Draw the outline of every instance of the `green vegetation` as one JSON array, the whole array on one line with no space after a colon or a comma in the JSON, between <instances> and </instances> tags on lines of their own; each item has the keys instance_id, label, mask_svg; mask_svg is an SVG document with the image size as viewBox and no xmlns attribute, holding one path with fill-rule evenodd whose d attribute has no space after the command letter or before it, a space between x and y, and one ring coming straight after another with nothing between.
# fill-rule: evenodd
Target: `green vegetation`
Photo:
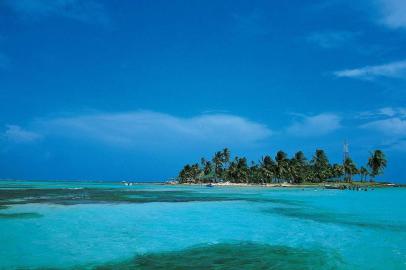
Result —
<instances>
[{"instance_id":1,"label":"green vegetation","mask_svg":"<svg viewBox=\"0 0 406 270\"><path fill-rule=\"evenodd\" d=\"M362 165L359 169L349 156L344 160L343 164L330 164L329 160L324 150L317 149L311 160L307 160L303 152L299 150L291 159L284 151L278 151L274 159L268 155L264 156L258 163L252 162L250 165L245 157L235 157L231 161L231 155L229 149L225 148L224 150L216 152L211 160L207 160L202 157L200 164L196 163L192 165L188 164L183 167L178 176L179 183L208 183L228 181L234 183L247 183L258 184L279 183L286 182L294 184L313 183L320 183L328 181L343 181L348 183L352 182L354 176L359 175L361 182L367 181L367 176L370 175L370 181L373 182L376 176L382 174L387 162L385 155L381 150L376 150L372 152L367 164L369 171Z\"/></svg>"},{"instance_id":2,"label":"green vegetation","mask_svg":"<svg viewBox=\"0 0 406 270\"><path fill-rule=\"evenodd\" d=\"M371 174L370 172L371 177L371 181L374 181L375 177L383 173L383 171L387 164L387 162L386 158L384 154L381 150L377 150L372 153L368 161L368 165L371 170Z\"/></svg>"},{"instance_id":3,"label":"green vegetation","mask_svg":"<svg viewBox=\"0 0 406 270\"><path fill-rule=\"evenodd\" d=\"M137 269L144 270L153 269L172 270L195 269L199 270L208 269L224 270L237 269L245 269L249 270L264 269L296 270L317 269L339 269L342 264L342 260L338 253L332 250L317 248L310 249L296 248L285 246L276 246L247 242L240 243L228 243L204 245L190 248L183 250L171 252L153 253L141 255L127 261L108 263L97 266L93 269L99 270L122 269Z\"/></svg>"}]
</instances>

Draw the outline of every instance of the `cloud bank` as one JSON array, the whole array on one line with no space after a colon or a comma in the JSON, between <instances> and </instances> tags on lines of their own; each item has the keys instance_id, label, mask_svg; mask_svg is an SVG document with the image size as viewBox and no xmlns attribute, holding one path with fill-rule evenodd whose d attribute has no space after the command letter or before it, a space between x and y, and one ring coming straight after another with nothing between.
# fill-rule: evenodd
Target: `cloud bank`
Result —
<instances>
[{"instance_id":1,"label":"cloud bank","mask_svg":"<svg viewBox=\"0 0 406 270\"><path fill-rule=\"evenodd\" d=\"M360 112L358 118L363 119L369 119L387 117L395 117L393 116L402 117L406 117L406 108L400 107L384 107L376 110L366 111Z\"/></svg>"},{"instance_id":2,"label":"cloud bank","mask_svg":"<svg viewBox=\"0 0 406 270\"><path fill-rule=\"evenodd\" d=\"M375 111L364 113L367 119L370 119L370 121L361 125L360 128L367 130L375 134L379 135L385 146L393 150L406 151L406 108L400 107L386 107Z\"/></svg>"},{"instance_id":3,"label":"cloud bank","mask_svg":"<svg viewBox=\"0 0 406 270\"><path fill-rule=\"evenodd\" d=\"M390 28L396 29L399 28L406 28L406 1L402 0L377 0L379 11L381 16L380 21L382 23L386 26Z\"/></svg>"},{"instance_id":4,"label":"cloud bank","mask_svg":"<svg viewBox=\"0 0 406 270\"><path fill-rule=\"evenodd\" d=\"M385 135L393 137L404 136L406 136L406 120L396 117L392 118L390 118L386 119L373 121L362 125L361 128L377 131Z\"/></svg>"},{"instance_id":5,"label":"cloud bank","mask_svg":"<svg viewBox=\"0 0 406 270\"><path fill-rule=\"evenodd\" d=\"M381 65L369 66L362 67L360 68L343 70L334 72L335 77L343 77L361 79L366 79L368 80L380 77L397 78L406 79L406 60L402 61L399 61Z\"/></svg>"},{"instance_id":6,"label":"cloud bank","mask_svg":"<svg viewBox=\"0 0 406 270\"><path fill-rule=\"evenodd\" d=\"M97 142L112 146L131 147L156 147L160 148L173 147L177 145L211 145L224 146L228 145L249 146L257 143L271 135L272 131L264 125L241 117L229 114L215 114L203 115L187 118L178 117L168 114L149 111L136 111L138 112L115 113L102 113L37 120L32 125L33 131L40 131L44 137L60 137Z\"/></svg>"},{"instance_id":7,"label":"cloud bank","mask_svg":"<svg viewBox=\"0 0 406 270\"><path fill-rule=\"evenodd\" d=\"M39 134L35 132L26 130L21 127L17 125L7 125L4 133L3 136L5 138L9 141L16 143L27 143L35 141L43 137Z\"/></svg>"},{"instance_id":8,"label":"cloud bank","mask_svg":"<svg viewBox=\"0 0 406 270\"><path fill-rule=\"evenodd\" d=\"M305 137L314 137L326 135L337 130L341 127L341 118L337 115L329 113L324 113L313 116L302 116L300 120L295 122L289 127L287 129L287 133L294 136Z\"/></svg>"}]
</instances>

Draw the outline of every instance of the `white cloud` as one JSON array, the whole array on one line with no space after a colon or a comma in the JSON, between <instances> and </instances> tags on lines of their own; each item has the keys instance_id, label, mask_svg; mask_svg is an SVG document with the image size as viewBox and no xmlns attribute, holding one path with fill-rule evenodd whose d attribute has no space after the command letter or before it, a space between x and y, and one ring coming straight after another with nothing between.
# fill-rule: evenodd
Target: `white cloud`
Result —
<instances>
[{"instance_id":1,"label":"white cloud","mask_svg":"<svg viewBox=\"0 0 406 270\"><path fill-rule=\"evenodd\" d=\"M329 49L333 48L337 48L346 45L350 42L353 42L356 35L356 33L345 31L326 31L324 32L316 32L311 34L307 37L307 41L311 43L315 44L323 48Z\"/></svg>"},{"instance_id":2,"label":"white cloud","mask_svg":"<svg viewBox=\"0 0 406 270\"><path fill-rule=\"evenodd\" d=\"M240 145L245 146L257 143L271 135L273 132L264 125L254 122L238 116L227 114L215 114L203 115L187 118L178 117L162 113L147 111L136 111L138 112L116 113L103 113L39 120L32 124L35 130L41 130L45 136L53 136L66 137L80 139L88 139L115 146L152 147L175 147L188 144L197 145L219 145L223 146Z\"/></svg>"},{"instance_id":3,"label":"white cloud","mask_svg":"<svg viewBox=\"0 0 406 270\"><path fill-rule=\"evenodd\" d=\"M295 122L287 129L287 133L291 135L303 137L313 137L326 135L341 128L341 118L335 114L327 113L324 113L313 116L303 116L301 120Z\"/></svg>"},{"instance_id":4,"label":"white cloud","mask_svg":"<svg viewBox=\"0 0 406 270\"><path fill-rule=\"evenodd\" d=\"M361 16L358 19L362 19L361 15L362 16L366 15L370 15L370 20L377 24L379 24L392 29L402 29L406 28L406 0L360 0L356 1L352 0L330 0L326 1L322 1L312 6L315 10L319 12L324 12L326 9L330 11L334 9L336 10L341 9L351 10L357 12L358 16Z\"/></svg>"},{"instance_id":5,"label":"white cloud","mask_svg":"<svg viewBox=\"0 0 406 270\"><path fill-rule=\"evenodd\" d=\"M26 130L17 125L7 125L6 130L3 135L7 140L17 143L26 143L35 141L43 137L39 134L35 132Z\"/></svg>"},{"instance_id":6,"label":"white cloud","mask_svg":"<svg viewBox=\"0 0 406 270\"><path fill-rule=\"evenodd\" d=\"M402 117L400 118L406 117L406 108L400 107L384 107L376 110L366 111L360 112L358 118L365 119L379 118L386 117Z\"/></svg>"},{"instance_id":7,"label":"white cloud","mask_svg":"<svg viewBox=\"0 0 406 270\"><path fill-rule=\"evenodd\" d=\"M369 119L369 122L360 125L360 128L373 132L371 133L377 135L381 141L381 145L386 148L391 150L404 151L406 150L406 108L400 107L386 107L373 111L365 112L360 114L362 119Z\"/></svg>"},{"instance_id":8,"label":"white cloud","mask_svg":"<svg viewBox=\"0 0 406 270\"><path fill-rule=\"evenodd\" d=\"M395 109L391 107L386 107L379 109L379 111L378 112L383 115L386 116L392 117L397 114L397 113Z\"/></svg>"},{"instance_id":9,"label":"white cloud","mask_svg":"<svg viewBox=\"0 0 406 270\"><path fill-rule=\"evenodd\" d=\"M398 78L406 79L406 59L405 61L401 61L380 65L371 66L367 66L360 68L343 70L334 72L334 75L338 77L343 77L363 79L373 79L377 77L381 77Z\"/></svg>"},{"instance_id":10,"label":"white cloud","mask_svg":"<svg viewBox=\"0 0 406 270\"><path fill-rule=\"evenodd\" d=\"M23 16L25 18L38 18L50 16L58 16L85 22L98 24L109 25L110 21L105 11L104 6L95 0L6 0L5 3L7 5L19 15Z\"/></svg>"},{"instance_id":11,"label":"white cloud","mask_svg":"<svg viewBox=\"0 0 406 270\"><path fill-rule=\"evenodd\" d=\"M385 25L390 28L406 28L406 0L377 0L379 11L381 17L379 21Z\"/></svg>"},{"instance_id":12,"label":"white cloud","mask_svg":"<svg viewBox=\"0 0 406 270\"><path fill-rule=\"evenodd\" d=\"M399 137L406 136L406 120L396 117L392 118L389 118L381 120L372 121L368 123L361 125L361 128L377 131L387 136L394 137Z\"/></svg>"}]
</instances>

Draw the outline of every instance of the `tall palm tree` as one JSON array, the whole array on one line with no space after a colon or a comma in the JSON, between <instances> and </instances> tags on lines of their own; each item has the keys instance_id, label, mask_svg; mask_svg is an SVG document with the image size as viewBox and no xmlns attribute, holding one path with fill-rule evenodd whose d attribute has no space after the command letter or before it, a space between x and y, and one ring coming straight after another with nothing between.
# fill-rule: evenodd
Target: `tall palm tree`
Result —
<instances>
[{"instance_id":1,"label":"tall palm tree","mask_svg":"<svg viewBox=\"0 0 406 270\"><path fill-rule=\"evenodd\" d=\"M231 161L229 166L226 172L227 177L227 181L228 180L232 182L239 182L239 179L235 178L237 177L237 163L238 157L234 157L236 158L232 161Z\"/></svg>"},{"instance_id":2,"label":"tall palm tree","mask_svg":"<svg viewBox=\"0 0 406 270\"><path fill-rule=\"evenodd\" d=\"M251 165L249 168L249 182L254 183L263 183L262 171L259 165L252 161Z\"/></svg>"},{"instance_id":3,"label":"tall palm tree","mask_svg":"<svg viewBox=\"0 0 406 270\"><path fill-rule=\"evenodd\" d=\"M240 179L244 182L247 183L249 178L249 168L247 164L247 160L245 157L241 157L243 158L238 159L237 167L238 177Z\"/></svg>"},{"instance_id":4,"label":"tall palm tree","mask_svg":"<svg viewBox=\"0 0 406 270\"><path fill-rule=\"evenodd\" d=\"M344 167L342 165L338 164L334 164L332 167L332 173L331 171L332 177L333 177L337 180L339 180L344 174Z\"/></svg>"},{"instance_id":5,"label":"tall palm tree","mask_svg":"<svg viewBox=\"0 0 406 270\"><path fill-rule=\"evenodd\" d=\"M275 174L275 163L270 156L266 155L268 156L263 157L260 163L261 175L266 183L271 183L273 178Z\"/></svg>"},{"instance_id":6,"label":"tall palm tree","mask_svg":"<svg viewBox=\"0 0 406 270\"><path fill-rule=\"evenodd\" d=\"M371 182L373 182L376 176L377 176L383 173L384 168L387 166L387 161L384 153L380 150L374 150L376 151L372 152L368 160L368 166L370 167L371 171Z\"/></svg>"},{"instance_id":7,"label":"tall palm tree","mask_svg":"<svg viewBox=\"0 0 406 270\"><path fill-rule=\"evenodd\" d=\"M328 159L326 154L325 154L324 150L318 149L317 149L311 161L312 167L313 165L314 172L316 179L320 182L326 180L331 177L331 166Z\"/></svg>"},{"instance_id":8,"label":"tall palm tree","mask_svg":"<svg viewBox=\"0 0 406 270\"><path fill-rule=\"evenodd\" d=\"M228 148L224 148L222 152L223 162L223 163L228 164L230 160L230 150Z\"/></svg>"},{"instance_id":9,"label":"tall palm tree","mask_svg":"<svg viewBox=\"0 0 406 270\"><path fill-rule=\"evenodd\" d=\"M359 173L361 178L361 182L366 181L366 178L369 173L367 169L363 166L361 166L360 170L359 168Z\"/></svg>"},{"instance_id":10,"label":"tall palm tree","mask_svg":"<svg viewBox=\"0 0 406 270\"><path fill-rule=\"evenodd\" d=\"M188 164L187 163L179 173L179 177L178 175L179 181L181 183L185 183L190 180L190 176L191 166Z\"/></svg>"},{"instance_id":11,"label":"tall palm tree","mask_svg":"<svg viewBox=\"0 0 406 270\"><path fill-rule=\"evenodd\" d=\"M249 181L250 173L250 168L248 167L246 158L242 157L244 158L235 157L233 161L231 161L227 171L226 172L227 175L230 180L234 182L243 182L247 183Z\"/></svg>"},{"instance_id":12,"label":"tall palm tree","mask_svg":"<svg viewBox=\"0 0 406 270\"><path fill-rule=\"evenodd\" d=\"M219 151L215 153L213 158L212 159L214 166L214 170L216 177L216 181L219 179L223 176L223 152Z\"/></svg>"},{"instance_id":13,"label":"tall palm tree","mask_svg":"<svg viewBox=\"0 0 406 270\"><path fill-rule=\"evenodd\" d=\"M351 182L352 180L352 176L356 174L358 170L357 169L355 164L350 157L347 157L344 162L344 171L345 179L347 182Z\"/></svg>"},{"instance_id":14,"label":"tall palm tree","mask_svg":"<svg viewBox=\"0 0 406 270\"><path fill-rule=\"evenodd\" d=\"M290 167L290 170L289 170L294 182L297 183L302 183L305 179L305 172L307 164L307 160L303 152L302 151L298 151L290 161L289 163Z\"/></svg>"},{"instance_id":15,"label":"tall palm tree","mask_svg":"<svg viewBox=\"0 0 406 270\"><path fill-rule=\"evenodd\" d=\"M201 171L198 164L196 163L197 164L190 165L188 164L184 166L184 167L179 174L179 178L181 183L192 182L198 182L200 181L199 177L200 178Z\"/></svg>"},{"instance_id":16,"label":"tall palm tree","mask_svg":"<svg viewBox=\"0 0 406 270\"><path fill-rule=\"evenodd\" d=\"M284 152L280 150L281 151L278 151L275 158L276 164L276 169L275 174L278 182L279 182L283 179L285 179L285 181L288 177L288 161L287 154Z\"/></svg>"}]
</instances>

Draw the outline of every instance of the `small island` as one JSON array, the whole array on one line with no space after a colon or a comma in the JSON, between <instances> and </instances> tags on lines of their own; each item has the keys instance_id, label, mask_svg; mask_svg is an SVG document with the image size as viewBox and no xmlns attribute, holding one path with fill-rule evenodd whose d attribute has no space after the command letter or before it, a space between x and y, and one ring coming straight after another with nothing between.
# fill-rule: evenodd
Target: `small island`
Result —
<instances>
[{"instance_id":1,"label":"small island","mask_svg":"<svg viewBox=\"0 0 406 270\"><path fill-rule=\"evenodd\" d=\"M202 157L200 163L186 164L179 173L176 183L183 184L239 185L293 186L322 185L330 184L332 188L339 188L343 189L353 186L364 186L368 185L379 186L393 186L393 184L387 183L375 183L375 177L382 174L387 165L387 160L383 150L376 150L372 151L367 161L365 166L358 167L348 154L345 153L342 164L335 163L331 164L324 150L318 148L310 160L307 159L303 151L296 152L290 159L284 151L278 151L274 159L269 155L263 156L259 162L248 162L247 158L235 156L232 160L230 151L227 147L222 150L215 153L211 160ZM358 176L358 181L353 180L355 176Z\"/></svg>"}]
</instances>

